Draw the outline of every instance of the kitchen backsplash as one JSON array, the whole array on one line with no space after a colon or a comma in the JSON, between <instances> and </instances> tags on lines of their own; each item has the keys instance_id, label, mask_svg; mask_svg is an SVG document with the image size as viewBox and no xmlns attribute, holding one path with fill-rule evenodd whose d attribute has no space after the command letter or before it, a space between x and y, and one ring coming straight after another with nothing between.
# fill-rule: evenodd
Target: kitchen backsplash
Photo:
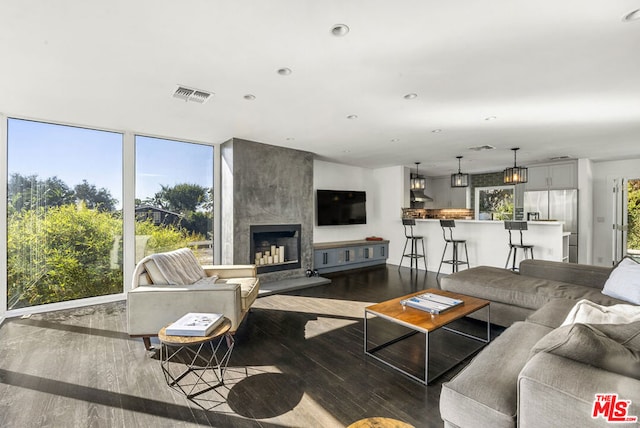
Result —
<instances>
[{"instance_id":1,"label":"kitchen backsplash","mask_svg":"<svg viewBox=\"0 0 640 428\"><path fill-rule=\"evenodd\" d=\"M402 218L431 219L474 219L474 210L470 209L451 208L447 209L435 209L413 208L402 208Z\"/></svg>"}]
</instances>

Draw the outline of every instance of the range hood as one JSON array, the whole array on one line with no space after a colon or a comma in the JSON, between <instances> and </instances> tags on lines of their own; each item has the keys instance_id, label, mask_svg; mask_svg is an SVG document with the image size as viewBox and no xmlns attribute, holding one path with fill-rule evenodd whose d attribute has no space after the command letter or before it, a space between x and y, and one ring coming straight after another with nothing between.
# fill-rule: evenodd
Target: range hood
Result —
<instances>
[{"instance_id":1,"label":"range hood","mask_svg":"<svg viewBox=\"0 0 640 428\"><path fill-rule=\"evenodd\" d=\"M430 197L425 194L423 190L416 189L414 190L410 190L411 200L411 201L426 202L432 202L433 198Z\"/></svg>"}]
</instances>

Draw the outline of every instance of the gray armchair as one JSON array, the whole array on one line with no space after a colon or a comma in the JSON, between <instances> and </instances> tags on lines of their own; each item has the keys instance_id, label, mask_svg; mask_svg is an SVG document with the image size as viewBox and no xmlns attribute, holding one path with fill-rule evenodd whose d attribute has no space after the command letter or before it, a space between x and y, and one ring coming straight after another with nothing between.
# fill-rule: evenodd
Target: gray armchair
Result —
<instances>
[{"instance_id":1,"label":"gray armchair","mask_svg":"<svg viewBox=\"0 0 640 428\"><path fill-rule=\"evenodd\" d=\"M184 248L172 252L153 254L142 259L137 265L134 272L131 290L127 293L127 312L128 332L131 337L142 337L146 348L151 349L150 337L157 336L159 330L189 312L221 313L232 322L231 332L235 332L258 295L259 283L255 265L200 265L190 249Z\"/></svg>"}]
</instances>

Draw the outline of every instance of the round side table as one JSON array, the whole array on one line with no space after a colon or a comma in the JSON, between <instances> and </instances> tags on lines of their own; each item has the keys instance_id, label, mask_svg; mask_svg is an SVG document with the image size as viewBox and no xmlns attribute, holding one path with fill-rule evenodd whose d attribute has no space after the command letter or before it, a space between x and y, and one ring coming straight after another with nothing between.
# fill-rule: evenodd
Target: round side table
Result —
<instances>
[{"instance_id":1,"label":"round side table","mask_svg":"<svg viewBox=\"0 0 640 428\"><path fill-rule=\"evenodd\" d=\"M158 337L161 343L160 352L160 362L167 384L171 387L180 391L188 398L192 398L224 384L224 376L235 342L233 336L230 332L231 322L228 318L224 318L223 322L207 336L172 336L166 334L166 326L158 332ZM208 373L212 373L215 381L207 379ZM226 348L221 349L221 345L226 342Z\"/></svg>"}]
</instances>

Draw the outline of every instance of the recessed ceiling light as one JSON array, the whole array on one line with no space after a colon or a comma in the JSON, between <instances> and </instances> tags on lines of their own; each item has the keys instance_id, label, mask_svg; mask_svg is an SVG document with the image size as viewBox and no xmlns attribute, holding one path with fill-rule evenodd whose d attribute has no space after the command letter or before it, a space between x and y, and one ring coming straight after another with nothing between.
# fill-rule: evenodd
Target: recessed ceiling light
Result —
<instances>
[{"instance_id":1,"label":"recessed ceiling light","mask_svg":"<svg viewBox=\"0 0 640 428\"><path fill-rule=\"evenodd\" d=\"M408 99L413 99L417 98L418 95L415 93L410 93L405 95L404 94L404 98L410 100Z\"/></svg>"},{"instance_id":2,"label":"recessed ceiling light","mask_svg":"<svg viewBox=\"0 0 640 428\"><path fill-rule=\"evenodd\" d=\"M290 68L288 68L284 67L286 68L281 68L277 70L277 73L284 76L289 75L293 72L292 71Z\"/></svg>"},{"instance_id":3,"label":"recessed ceiling light","mask_svg":"<svg viewBox=\"0 0 640 428\"><path fill-rule=\"evenodd\" d=\"M438 133L442 132L442 129L435 129L430 132L434 133Z\"/></svg>"},{"instance_id":4,"label":"recessed ceiling light","mask_svg":"<svg viewBox=\"0 0 640 428\"><path fill-rule=\"evenodd\" d=\"M622 21L624 22L628 22L640 20L640 8L629 13L623 17Z\"/></svg>"},{"instance_id":5,"label":"recessed ceiling light","mask_svg":"<svg viewBox=\"0 0 640 428\"><path fill-rule=\"evenodd\" d=\"M491 116L487 117L484 120L486 121L490 121L495 120L498 118L495 116Z\"/></svg>"},{"instance_id":6,"label":"recessed ceiling light","mask_svg":"<svg viewBox=\"0 0 640 428\"><path fill-rule=\"evenodd\" d=\"M350 30L348 26L344 24L337 24L332 27L331 32L334 36L339 37L345 36L345 35L349 33Z\"/></svg>"},{"instance_id":7,"label":"recessed ceiling light","mask_svg":"<svg viewBox=\"0 0 640 428\"><path fill-rule=\"evenodd\" d=\"M400 141L400 139L396 138L394 138L390 140L391 142L395 143Z\"/></svg>"},{"instance_id":8,"label":"recessed ceiling light","mask_svg":"<svg viewBox=\"0 0 640 428\"><path fill-rule=\"evenodd\" d=\"M246 100L251 100L251 101L256 99L255 95L251 94L247 94L242 97Z\"/></svg>"},{"instance_id":9,"label":"recessed ceiling light","mask_svg":"<svg viewBox=\"0 0 640 428\"><path fill-rule=\"evenodd\" d=\"M348 115L347 118L347 119L354 120L352 119L357 119L358 117L357 115L353 114L352 115Z\"/></svg>"}]
</instances>

